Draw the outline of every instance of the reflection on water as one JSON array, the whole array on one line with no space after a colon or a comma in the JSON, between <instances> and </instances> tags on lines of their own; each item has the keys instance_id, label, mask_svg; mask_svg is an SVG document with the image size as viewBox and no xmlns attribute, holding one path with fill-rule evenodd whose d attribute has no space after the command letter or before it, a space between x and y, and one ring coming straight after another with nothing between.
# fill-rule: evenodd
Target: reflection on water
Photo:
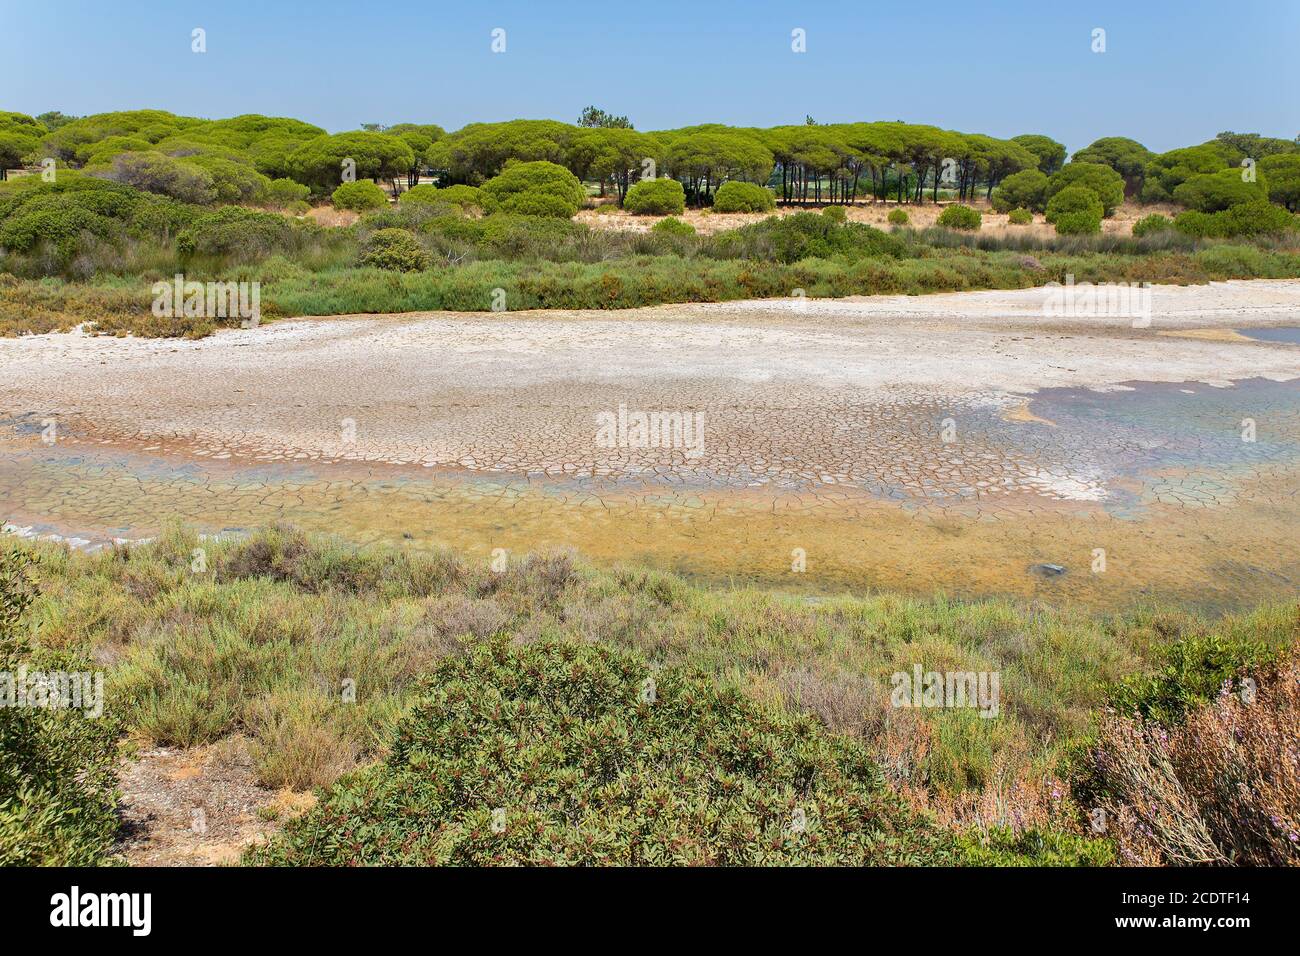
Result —
<instances>
[{"instance_id":1,"label":"reflection on water","mask_svg":"<svg viewBox=\"0 0 1300 956\"><path fill-rule=\"evenodd\" d=\"M0 499L5 520L36 533L56 533L94 542L150 536L171 515L209 532L237 532L280 520L342 535L360 546L383 542L410 548L450 547L477 561L500 547L514 553L569 546L595 561L645 563L704 580L821 593L875 589L968 596L1006 594L1111 608L1154 599L1224 608L1297 595L1300 570L1300 384L1254 380L1226 390L1200 385L1137 385L1122 391L1053 390L1041 393L1018 415L994 405L964 414L956 443L934 443L933 458L910 463L926 481L896 481L863 467L858 483L809 481L800 487L693 486L664 481L529 480L525 477L358 464L242 464L169 456L75 440L43 445L36 420L13 421L0 431ZM806 572L791 571L796 548L806 555Z\"/></svg>"}]
</instances>

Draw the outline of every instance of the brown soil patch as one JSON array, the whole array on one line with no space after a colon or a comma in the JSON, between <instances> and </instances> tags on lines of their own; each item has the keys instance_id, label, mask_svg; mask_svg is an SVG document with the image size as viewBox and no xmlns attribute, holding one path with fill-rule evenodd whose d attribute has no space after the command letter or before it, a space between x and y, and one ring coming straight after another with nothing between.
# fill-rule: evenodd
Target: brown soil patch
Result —
<instances>
[{"instance_id":1,"label":"brown soil patch","mask_svg":"<svg viewBox=\"0 0 1300 956\"><path fill-rule=\"evenodd\" d=\"M225 741L217 745L189 749L159 748L141 750L135 758L124 760L119 773L123 830L117 849L132 866L209 866L236 863L246 846L262 841L279 829L283 822L309 809L316 801L311 793L278 792L258 786L251 762L238 741Z\"/></svg>"}]
</instances>

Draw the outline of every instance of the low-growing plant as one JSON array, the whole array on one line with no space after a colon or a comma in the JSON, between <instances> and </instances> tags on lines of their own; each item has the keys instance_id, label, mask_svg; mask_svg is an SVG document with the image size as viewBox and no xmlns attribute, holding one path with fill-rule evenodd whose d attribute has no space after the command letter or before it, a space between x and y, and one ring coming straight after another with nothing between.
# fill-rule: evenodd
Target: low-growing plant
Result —
<instances>
[{"instance_id":1,"label":"low-growing plant","mask_svg":"<svg viewBox=\"0 0 1300 956\"><path fill-rule=\"evenodd\" d=\"M1167 217L1158 213L1152 213L1138 220L1134 225L1132 231L1133 236L1139 238L1173 229L1173 222Z\"/></svg>"},{"instance_id":2,"label":"low-growing plant","mask_svg":"<svg viewBox=\"0 0 1300 956\"><path fill-rule=\"evenodd\" d=\"M828 206L822 210L822 215L835 223L840 224L847 222L848 216L845 207L838 205Z\"/></svg>"},{"instance_id":3,"label":"low-growing plant","mask_svg":"<svg viewBox=\"0 0 1300 956\"><path fill-rule=\"evenodd\" d=\"M1008 223L1016 225L1026 225L1033 223L1033 214L1029 209L1023 208L1017 208L1011 210L1008 214Z\"/></svg>"},{"instance_id":4,"label":"low-growing plant","mask_svg":"<svg viewBox=\"0 0 1300 956\"><path fill-rule=\"evenodd\" d=\"M401 272L415 272L429 268L432 264L432 258L410 231L398 228L385 228L372 233L365 243L360 261L360 265Z\"/></svg>"},{"instance_id":5,"label":"low-growing plant","mask_svg":"<svg viewBox=\"0 0 1300 956\"><path fill-rule=\"evenodd\" d=\"M944 228L967 231L974 231L980 228L983 217L979 211L968 206L960 204L954 204L946 207L936 220L937 225Z\"/></svg>"},{"instance_id":6,"label":"low-growing plant","mask_svg":"<svg viewBox=\"0 0 1300 956\"><path fill-rule=\"evenodd\" d=\"M779 863L863 865L936 864L955 862L953 841L895 797L861 746L828 732L814 719L765 710L734 690L720 690L675 668L653 668L637 654L576 643L544 641L518 647L507 640L490 640L438 665L414 711L400 724L387 761L342 779L316 808L288 824L279 838L247 854L247 862L289 865L563 864L568 865L755 865Z\"/></svg>"},{"instance_id":7,"label":"low-growing plant","mask_svg":"<svg viewBox=\"0 0 1300 956\"><path fill-rule=\"evenodd\" d=\"M663 219L651 227L651 232L678 236L694 237L696 233L695 227L688 223L671 216Z\"/></svg>"},{"instance_id":8,"label":"low-growing plant","mask_svg":"<svg viewBox=\"0 0 1300 956\"><path fill-rule=\"evenodd\" d=\"M911 220L907 211L900 209L893 209L888 213L887 220L890 225L906 226Z\"/></svg>"}]
</instances>

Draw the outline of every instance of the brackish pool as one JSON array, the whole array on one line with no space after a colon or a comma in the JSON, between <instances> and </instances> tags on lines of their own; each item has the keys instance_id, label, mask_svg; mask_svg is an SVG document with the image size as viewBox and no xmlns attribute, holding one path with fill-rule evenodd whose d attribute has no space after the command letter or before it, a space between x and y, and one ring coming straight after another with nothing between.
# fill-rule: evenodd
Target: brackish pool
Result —
<instances>
[{"instance_id":1,"label":"brackish pool","mask_svg":"<svg viewBox=\"0 0 1300 956\"><path fill-rule=\"evenodd\" d=\"M1300 382L1249 380L1230 388L1136 383L1115 392L1063 389L1042 391L1021 408L993 404L961 411L954 441L933 440L935 408L892 409L887 425L871 433L880 456L849 463L859 480L756 486L748 482L568 479L539 481L521 476L351 463L253 463L151 453L73 435L46 446L33 417L0 424L0 517L29 535L60 535L88 547L154 535L172 517L210 533L240 533L278 520L340 535L360 547L383 543L410 548L449 548L483 562L499 547L512 554L567 547L600 564L633 563L669 569L702 581L823 594L880 590L968 597L1006 595L1109 609L1160 600L1220 610L1297 596L1300 570Z\"/></svg>"}]
</instances>

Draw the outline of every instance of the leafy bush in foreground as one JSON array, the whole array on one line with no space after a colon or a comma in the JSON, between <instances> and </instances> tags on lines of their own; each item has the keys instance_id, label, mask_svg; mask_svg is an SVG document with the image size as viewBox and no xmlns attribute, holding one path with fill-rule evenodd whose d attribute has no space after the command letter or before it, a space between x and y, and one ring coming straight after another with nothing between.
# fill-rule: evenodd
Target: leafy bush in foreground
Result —
<instances>
[{"instance_id":1,"label":"leafy bush in foreground","mask_svg":"<svg viewBox=\"0 0 1300 956\"><path fill-rule=\"evenodd\" d=\"M899 209L893 209L888 213L887 220L889 224L896 225L907 225L910 221L909 215L905 210Z\"/></svg>"},{"instance_id":2,"label":"leafy bush in foreground","mask_svg":"<svg viewBox=\"0 0 1300 956\"><path fill-rule=\"evenodd\" d=\"M308 815L293 821L274 843L249 851L248 862L268 864L460 864L759 865L779 863L873 865L952 863L952 840L904 808L860 745L830 733L814 719L766 712L735 690L720 691L675 669L655 670L638 655L575 643L541 642L523 646L493 639L436 668L424 698L400 726L388 761L342 779Z\"/></svg>"},{"instance_id":3,"label":"leafy bush in foreground","mask_svg":"<svg viewBox=\"0 0 1300 956\"><path fill-rule=\"evenodd\" d=\"M106 863L116 829L115 760L119 724L107 715L91 718L82 711L64 707L0 706L0 865L88 866ZM0 554L0 674L6 682L24 666L31 672L58 670L85 670L85 666L64 655L33 654L21 637L21 619L31 599L24 561L17 553ZM17 688L5 688L6 697Z\"/></svg>"},{"instance_id":4,"label":"leafy bush in foreground","mask_svg":"<svg viewBox=\"0 0 1300 956\"><path fill-rule=\"evenodd\" d=\"M775 208L775 198L770 190L762 186L732 179L719 187L714 196L713 209L718 212L728 213L739 212L766 212Z\"/></svg>"},{"instance_id":5,"label":"leafy bush in foreground","mask_svg":"<svg viewBox=\"0 0 1300 956\"><path fill-rule=\"evenodd\" d=\"M362 212L383 207L388 205L387 193L371 179L343 183L335 189L331 195L332 203L336 208Z\"/></svg>"},{"instance_id":6,"label":"leafy bush in foreground","mask_svg":"<svg viewBox=\"0 0 1300 956\"><path fill-rule=\"evenodd\" d=\"M939 226L952 229L971 231L979 230L983 217L979 211L961 204L954 204L945 208L936 221Z\"/></svg>"},{"instance_id":7,"label":"leafy bush in foreground","mask_svg":"<svg viewBox=\"0 0 1300 956\"><path fill-rule=\"evenodd\" d=\"M624 199L623 208L633 213L652 215L681 214L685 207L685 193L682 184L673 178L642 179L630 187Z\"/></svg>"},{"instance_id":8,"label":"leafy bush in foreground","mask_svg":"<svg viewBox=\"0 0 1300 956\"><path fill-rule=\"evenodd\" d=\"M1008 214L1008 223L1016 225L1022 225L1031 224L1033 220L1032 212L1028 209L1024 208L1017 208L1011 210Z\"/></svg>"},{"instance_id":9,"label":"leafy bush in foreground","mask_svg":"<svg viewBox=\"0 0 1300 956\"><path fill-rule=\"evenodd\" d=\"M1172 225L1178 231L1197 238L1217 237L1222 238L1276 234L1281 234L1300 230L1300 219L1278 206L1263 200L1255 200L1212 213L1190 210L1176 217Z\"/></svg>"}]
</instances>

